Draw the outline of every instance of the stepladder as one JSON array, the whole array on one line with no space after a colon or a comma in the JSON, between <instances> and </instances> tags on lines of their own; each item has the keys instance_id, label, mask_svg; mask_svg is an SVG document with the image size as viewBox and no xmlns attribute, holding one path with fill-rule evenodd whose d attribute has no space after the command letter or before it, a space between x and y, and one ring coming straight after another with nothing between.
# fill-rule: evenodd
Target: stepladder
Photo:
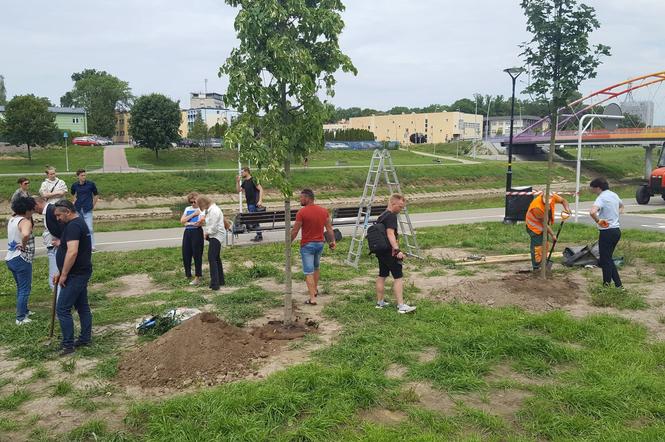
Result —
<instances>
[{"instance_id":1,"label":"stepladder","mask_svg":"<svg viewBox=\"0 0 665 442\"><path fill-rule=\"evenodd\" d=\"M353 229L349 251L346 261L347 264L357 268L362 254L364 242L372 213L372 207L379 195L379 187L383 181L389 196L396 193L402 194L398 177L389 150L385 149L376 149L372 156L363 192L360 201L356 220ZM398 215L399 241L404 245L400 248L406 255L421 258L416 236L406 205Z\"/></svg>"}]
</instances>

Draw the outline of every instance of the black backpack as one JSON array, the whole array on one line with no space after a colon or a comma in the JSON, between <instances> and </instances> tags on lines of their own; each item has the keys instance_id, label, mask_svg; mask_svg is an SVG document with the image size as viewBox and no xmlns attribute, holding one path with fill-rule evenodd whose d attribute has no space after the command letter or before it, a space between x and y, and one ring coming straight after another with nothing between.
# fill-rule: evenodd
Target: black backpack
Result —
<instances>
[{"instance_id":1,"label":"black backpack","mask_svg":"<svg viewBox=\"0 0 665 442\"><path fill-rule=\"evenodd\" d=\"M381 223L375 223L368 228L366 236L368 243L370 254L374 253L375 254L391 250L391 246L387 236L385 224Z\"/></svg>"}]
</instances>

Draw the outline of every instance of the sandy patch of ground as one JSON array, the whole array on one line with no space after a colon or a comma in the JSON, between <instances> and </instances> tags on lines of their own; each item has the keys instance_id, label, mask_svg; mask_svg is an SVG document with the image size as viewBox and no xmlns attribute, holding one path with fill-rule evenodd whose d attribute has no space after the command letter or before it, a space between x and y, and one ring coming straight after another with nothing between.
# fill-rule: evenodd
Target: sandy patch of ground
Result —
<instances>
[{"instance_id":1,"label":"sandy patch of ground","mask_svg":"<svg viewBox=\"0 0 665 442\"><path fill-rule=\"evenodd\" d=\"M159 292L160 288L154 283L149 275L141 273L143 274L132 274L119 277L114 280L114 287L104 294L110 297L120 297L120 298L141 296L153 293ZM90 287L90 290L95 291L99 291L104 290L104 283L95 284Z\"/></svg>"},{"instance_id":2,"label":"sandy patch of ground","mask_svg":"<svg viewBox=\"0 0 665 442\"><path fill-rule=\"evenodd\" d=\"M407 420L407 414L401 411L378 408L361 411L359 418L368 422L381 424L390 426L399 424Z\"/></svg>"}]
</instances>

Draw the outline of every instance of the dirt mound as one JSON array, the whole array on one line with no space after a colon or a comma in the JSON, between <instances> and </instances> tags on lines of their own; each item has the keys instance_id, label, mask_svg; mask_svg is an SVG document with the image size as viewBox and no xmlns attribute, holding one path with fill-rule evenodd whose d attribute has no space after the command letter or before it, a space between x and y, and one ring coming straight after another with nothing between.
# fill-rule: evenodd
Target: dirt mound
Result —
<instances>
[{"instance_id":1,"label":"dirt mound","mask_svg":"<svg viewBox=\"0 0 665 442\"><path fill-rule=\"evenodd\" d=\"M185 387L195 384L205 384L209 385L236 380L244 377L253 372L256 361L267 357L279 347L219 319L215 314L206 312L195 316L169 331L157 339L144 345L123 357L119 365L118 379L123 383L151 387Z\"/></svg>"},{"instance_id":2,"label":"dirt mound","mask_svg":"<svg viewBox=\"0 0 665 442\"><path fill-rule=\"evenodd\" d=\"M574 304L581 294L580 286L566 276L555 276L544 282L538 275L526 274L511 274L497 279L463 282L456 286L437 293L435 298L446 301L457 300L463 302L482 304L494 306L516 305L532 311L543 311Z\"/></svg>"}]
</instances>

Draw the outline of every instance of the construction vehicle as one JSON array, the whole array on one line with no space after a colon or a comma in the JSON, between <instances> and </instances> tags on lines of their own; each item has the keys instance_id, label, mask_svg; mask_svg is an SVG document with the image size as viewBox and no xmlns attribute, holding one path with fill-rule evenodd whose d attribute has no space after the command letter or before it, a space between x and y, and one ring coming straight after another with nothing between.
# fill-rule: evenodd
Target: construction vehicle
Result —
<instances>
[{"instance_id":1,"label":"construction vehicle","mask_svg":"<svg viewBox=\"0 0 665 442\"><path fill-rule=\"evenodd\" d=\"M641 185L636 192L636 199L639 205L644 205L648 204L652 196L660 194L665 201L665 143L660 152L657 168L651 171L647 184Z\"/></svg>"}]
</instances>

